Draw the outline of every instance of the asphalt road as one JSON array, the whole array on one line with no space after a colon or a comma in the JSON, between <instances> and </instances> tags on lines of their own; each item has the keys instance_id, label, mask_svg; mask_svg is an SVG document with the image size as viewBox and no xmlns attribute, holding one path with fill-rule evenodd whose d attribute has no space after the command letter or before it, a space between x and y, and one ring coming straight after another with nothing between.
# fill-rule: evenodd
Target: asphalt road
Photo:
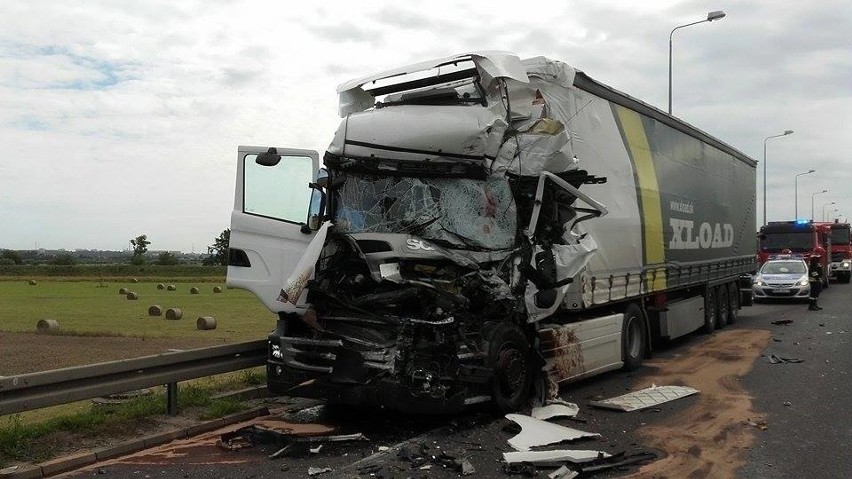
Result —
<instances>
[{"instance_id":1,"label":"asphalt road","mask_svg":"<svg viewBox=\"0 0 852 479\"><path fill-rule=\"evenodd\" d=\"M820 303L825 309L819 312L809 312L805 303L762 304L743 309L738 323L725 329L723 334L730 335L757 329L770 331L772 338L761 355L754 351L753 369L738 382L752 397L752 409L762 415L752 428L739 422L729 425L754 435L755 440L742 454L747 462L735 474L743 478L831 478L852 477L852 460L848 454L852 443L852 419L845 407L852 394L850 340L852 336L852 285L836 284L824 291ZM312 408L304 411L300 420L338 425L339 433L363 432L370 440L365 442L328 444L319 452L274 459L266 457L279 448L268 444L225 453L212 445L219 433L148 451L77 472L74 477L194 478L211 477L240 479L253 478L308 477L309 467L329 468L333 471L315 477L413 477L436 478L461 477L455 469L430 460L432 467L425 471L398 457L395 449L381 453L380 448L408 443L426 447L426 455L467 459L476 470L472 478L505 477L500 454L511 449L505 441L514 435L506 419L496 418L488 410L476 410L461 416L445 418L401 416L374 410ZM712 339L695 334L658 350L649 365L632 374L623 372L610 373L563 388L562 397L581 406L580 421L560 419L562 425L601 434L600 438L573 443L570 448L603 450L611 452L647 450L650 442L637 432L648 425L669 423L698 408L709 394L681 399L644 412L616 413L587 407L588 400L615 396L638 388L664 365L674 363ZM660 456L695 455L702 450L694 446L686 450L658 451ZM727 435L721 434L701 446L704 450L721 449ZM636 469L598 473L595 477L611 477L636 473ZM771 364L769 354L803 362ZM663 472L636 477L679 477ZM793 320L788 325L773 325L776 320Z\"/></svg>"}]
</instances>

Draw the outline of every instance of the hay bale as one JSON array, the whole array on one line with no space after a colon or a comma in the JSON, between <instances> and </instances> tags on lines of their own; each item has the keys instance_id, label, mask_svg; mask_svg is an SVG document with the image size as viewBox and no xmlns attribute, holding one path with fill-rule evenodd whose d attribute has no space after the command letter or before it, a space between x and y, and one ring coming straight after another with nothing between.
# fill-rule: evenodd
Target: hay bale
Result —
<instances>
[{"instance_id":1,"label":"hay bale","mask_svg":"<svg viewBox=\"0 0 852 479\"><path fill-rule=\"evenodd\" d=\"M213 288L213 292L216 293L220 293L222 292L222 288L218 286L216 286Z\"/></svg>"},{"instance_id":2,"label":"hay bale","mask_svg":"<svg viewBox=\"0 0 852 479\"><path fill-rule=\"evenodd\" d=\"M129 292L126 294L126 298L129 300L137 300L139 299L139 295L137 293L133 292Z\"/></svg>"},{"instance_id":3,"label":"hay bale","mask_svg":"<svg viewBox=\"0 0 852 479\"><path fill-rule=\"evenodd\" d=\"M182 318L182 313L181 309L177 308L168 308L166 311L166 319L171 320L178 320Z\"/></svg>"},{"instance_id":4,"label":"hay bale","mask_svg":"<svg viewBox=\"0 0 852 479\"><path fill-rule=\"evenodd\" d=\"M28 282L28 284L32 286L37 285L37 282L34 280L30 279Z\"/></svg>"},{"instance_id":5,"label":"hay bale","mask_svg":"<svg viewBox=\"0 0 852 479\"><path fill-rule=\"evenodd\" d=\"M161 306L157 305L150 305L148 309L148 315L151 316L161 316L163 313L163 309Z\"/></svg>"},{"instance_id":6,"label":"hay bale","mask_svg":"<svg viewBox=\"0 0 852 479\"><path fill-rule=\"evenodd\" d=\"M176 290L176 286L174 285L168 285L167 288L168 291L174 291Z\"/></svg>"},{"instance_id":7,"label":"hay bale","mask_svg":"<svg viewBox=\"0 0 852 479\"><path fill-rule=\"evenodd\" d=\"M156 287L157 287L158 290L163 290L165 287L166 286L162 283L158 283Z\"/></svg>"},{"instance_id":8,"label":"hay bale","mask_svg":"<svg viewBox=\"0 0 852 479\"><path fill-rule=\"evenodd\" d=\"M199 293L199 289L197 287L193 287L190 289L190 293L193 294L197 294Z\"/></svg>"},{"instance_id":9,"label":"hay bale","mask_svg":"<svg viewBox=\"0 0 852 479\"><path fill-rule=\"evenodd\" d=\"M211 330L216 329L216 321L214 317L209 316L197 317L197 330Z\"/></svg>"},{"instance_id":10,"label":"hay bale","mask_svg":"<svg viewBox=\"0 0 852 479\"><path fill-rule=\"evenodd\" d=\"M136 284L134 283L138 283L138 282L137 278L132 278L131 277L130 282Z\"/></svg>"},{"instance_id":11,"label":"hay bale","mask_svg":"<svg viewBox=\"0 0 852 479\"><path fill-rule=\"evenodd\" d=\"M119 294L122 295L126 295L129 291L130 293L129 289L123 287L119 289Z\"/></svg>"},{"instance_id":12,"label":"hay bale","mask_svg":"<svg viewBox=\"0 0 852 479\"><path fill-rule=\"evenodd\" d=\"M37 332L47 332L58 331L60 328L58 321L51 319L42 319L37 322Z\"/></svg>"}]
</instances>

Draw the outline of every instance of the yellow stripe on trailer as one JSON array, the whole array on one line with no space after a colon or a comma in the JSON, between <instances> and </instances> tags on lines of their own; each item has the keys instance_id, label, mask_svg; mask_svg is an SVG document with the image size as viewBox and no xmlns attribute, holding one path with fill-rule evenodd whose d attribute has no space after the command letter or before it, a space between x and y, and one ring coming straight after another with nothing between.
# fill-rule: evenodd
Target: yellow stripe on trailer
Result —
<instances>
[{"instance_id":1,"label":"yellow stripe on trailer","mask_svg":"<svg viewBox=\"0 0 852 479\"><path fill-rule=\"evenodd\" d=\"M657 265L661 268L657 271L652 270L647 273L646 280L650 291L666 289L666 281L665 272L662 268L665 258L663 226L660 197L655 168L649 144L640 115L634 111L616 104L615 106L633 162L636 175L641 215L642 213L645 261L647 265Z\"/></svg>"}]
</instances>

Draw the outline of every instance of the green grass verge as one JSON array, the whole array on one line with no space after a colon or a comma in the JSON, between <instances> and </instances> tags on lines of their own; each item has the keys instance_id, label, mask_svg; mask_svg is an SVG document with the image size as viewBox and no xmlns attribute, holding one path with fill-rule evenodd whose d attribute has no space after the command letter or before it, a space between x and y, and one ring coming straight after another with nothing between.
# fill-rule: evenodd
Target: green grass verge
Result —
<instances>
[{"instance_id":1,"label":"green grass verge","mask_svg":"<svg viewBox=\"0 0 852 479\"><path fill-rule=\"evenodd\" d=\"M226 274L226 266L179 265L168 266L154 265L104 264L100 265L86 264L78 265L0 265L0 281L24 278L49 278L53 277L72 278L79 278L83 280L99 279L128 281L132 278L155 280L174 278L218 278L218 281L223 281Z\"/></svg>"},{"instance_id":2,"label":"green grass verge","mask_svg":"<svg viewBox=\"0 0 852 479\"><path fill-rule=\"evenodd\" d=\"M251 292L225 288L223 284L203 284L185 283L175 284L177 290L157 289L158 282L149 281L111 284L98 281L81 281L69 282L41 281L34 285L21 281L0 281L0 295L3 305L0 309L0 330L10 332L35 332L38 321L42 319L54 319L60 323L60 334L70 334L96 336L201 337L231 341L244 341L265 338L276 319ZM181 308L184 319L174 321L166 320L165 316L153 317L147 315L148 307L156 304L164 308ZM196 330L196 319L201 316L213 316L217 322L216 330L202 331ZM129 300L118 292L123 286L140 295L138 300ZM190 294L192 286L198 287L199 294ZM213 287L222 287L222 293L213 293Z\"/></svg>"}]
</instances>

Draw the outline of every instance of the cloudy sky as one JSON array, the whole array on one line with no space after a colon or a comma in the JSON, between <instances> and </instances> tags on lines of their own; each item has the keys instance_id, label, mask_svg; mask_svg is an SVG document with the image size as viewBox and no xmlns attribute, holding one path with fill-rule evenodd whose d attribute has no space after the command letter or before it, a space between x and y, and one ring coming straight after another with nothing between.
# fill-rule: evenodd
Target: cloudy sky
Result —
<instances>
[{"instance_id":1,"label":"cloudy sky","mask_svg":"<svg viewBox=\"0 0 852 479\"><path fill-rule=\"evenodd\" d=\"M705 18L709 10L724 10L727 18L678 30L674 35L673 113L758 160L758 218L761 222L763 154L767 144L769 221L793 218L795 174L816 168L816 173L799 177L799 217L810 217L813 198L817 220L837 209L841 217L852 216L852 4L847 0L678 1L674 0L617 1L451 2L360 1L356 2L202 1L27 0L0 3L0 248L125 249L130 238L147 233L152 248L202 252L229 223L238 145L272 145L325 150L338 123L335 87L346 80L409 63L474 50L508 50L525 57L543 55L564 61L603 82L663 109L667 108L668 36L673 27ZM788 129L795 134L763 141Z\"/></svg>"}]
</instances>

